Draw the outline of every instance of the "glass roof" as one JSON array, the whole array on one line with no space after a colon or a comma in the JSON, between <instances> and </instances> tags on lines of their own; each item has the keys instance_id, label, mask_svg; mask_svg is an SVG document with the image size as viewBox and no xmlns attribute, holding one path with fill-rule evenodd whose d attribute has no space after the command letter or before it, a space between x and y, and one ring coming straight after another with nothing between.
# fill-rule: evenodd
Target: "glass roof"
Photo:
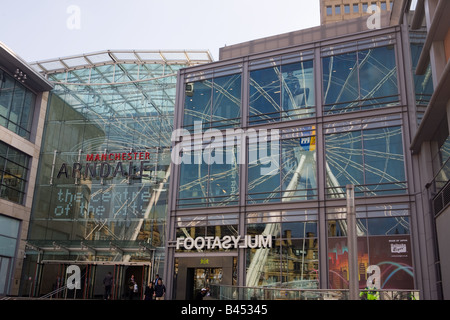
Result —
<instances>
[{"instance_id":1,"label":"glass roof","mask_svg":"<svg viewBox=\"0 0 450 320\"><path fill-rule=\"evenodd\" d=\"M188 51L184 50L164 51L152 50L154 51L118 50L116 51L108 50L99 52L46 60L33 62L29 64L38 72L46 74L68 71L72 69L88 68L104 64L125 63L133 62L137 64L147 64L151 63L172 65L173 64L178 64L190 66L214 61L209 51L205 50L192 50Z\"/></svg>"},{"instance_id":2,"label":"glass roof","mask_svg":"<svg viewBox=\"0 0 450 320\"><path fill-rule=\"evenodd\" d=\"M111 128L122 128L122 136L129 136L130 132L141 131L142 139L149 146L169 143L172 129L172 121L175 104L177 73L179 69L190 66L212 62L212 58L209 51L107 51L62 58L53 59L31 63L32 67L36 69L55 85L52 93L58 96L84 118L96 122L102 129L107 122Z\"/></svg>"}]
</instances>

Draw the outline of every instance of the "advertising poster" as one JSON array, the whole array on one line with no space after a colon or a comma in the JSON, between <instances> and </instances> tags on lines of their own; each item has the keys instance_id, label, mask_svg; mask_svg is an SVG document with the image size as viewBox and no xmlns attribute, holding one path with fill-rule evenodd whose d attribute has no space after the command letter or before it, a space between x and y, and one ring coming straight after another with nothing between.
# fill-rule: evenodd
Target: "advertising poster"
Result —
<instances>
[{"instance_id":1,"label":"advertising poster","mask_svg":"<svg viewBox=\"0 0 450 320\"><path fill-rule=\"evenodd\" d=\"M414 289L414 278L412 264L410 235L390 235L387 236L358 237L357 248L358 246L358 264L359 284L360 288L366 287L367 279L372 275L367 271L379 268L380 274L380 289ZM347 238L337 237L328 239L329 285L330 289L348 289L348 255ZM377 266L369 268L369 266Z\"/></svg>"}]
</instances>

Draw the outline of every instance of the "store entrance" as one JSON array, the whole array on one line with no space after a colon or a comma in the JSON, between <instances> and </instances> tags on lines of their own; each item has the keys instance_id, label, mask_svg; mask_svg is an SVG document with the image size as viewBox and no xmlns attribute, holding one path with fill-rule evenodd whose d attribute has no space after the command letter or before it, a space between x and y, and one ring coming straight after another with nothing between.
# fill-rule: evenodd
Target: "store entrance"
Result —
<instances>
[{"instance_id":1,"label":"store entrance","mask_svg":"<svg viewBox=\"0 0 450 320\"><path fill-rule=\"evenodd\" d=\"M222 268L188 268L187 273L187 279L186 296L188 300L192 300L197 299L197 295L198 295L202 288L208 288L212 285L218 284L222 284L223 272Z\"/></svg>"},{"instance_id":2,"label":"store entrance","mask_svg":"<svg viewBox=\"0 0 450 320\"><path fill-rule=\"evenodd\" d=\"M197 294L202 288L210 287L213 285L232 285L236 283L236 279L237 257L231 256L203 256L187 256L175 258L176 271L175 275L173 291L173 298L179 300L195 300Z\"/></svg>"},{"instance_id":3,"label":"store entrance","mask_svg":"<svg viewBox=\"0 0 450 320\"><path fill-rule=\"evenodd\" d=\"M54 298L73 299L105 299L105 289L103 281L108 273L111 273L112 279L112 285L109 294L109 299L113 300L124 299L142 299L145 286L152 278L152 271L150 263L140 263L136 262L132 264L126 263L119 264L112 262L82 262L78 261L68 262L46 261L38 265L37 272L39 281L36 286L37 291L36 296L45 296ZM73 274L67 271L69 266L76 265L80 270L80 289L72 289L67 286L69 274ZM138 291L131 294L128 285L128 281L132 274L138 286Z\"/></svg>"}]
</instances>

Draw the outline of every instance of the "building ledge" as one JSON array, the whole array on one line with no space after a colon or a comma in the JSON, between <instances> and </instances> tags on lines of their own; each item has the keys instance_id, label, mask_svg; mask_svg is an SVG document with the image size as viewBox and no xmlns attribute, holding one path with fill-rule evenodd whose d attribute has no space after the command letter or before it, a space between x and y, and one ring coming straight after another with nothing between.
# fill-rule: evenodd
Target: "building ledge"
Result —
<instances>
[{"instance_id":1,"label":"building ledge","mask_svg":"<svg viewBox=\"0 0 450 320\"><path fill-rule=\"evenodd\" d=\"M444 41L445 37L450 26L450 19L447 18L450 14L450 1L440 1L437 6L435 12L433 16L431 25L428 27L427 36L423 49L418 62L416 70L416 74L423 75L426 71L429 64L430 58L430 52L433 42L440 41ZM414 17L413 21L416 20L416 21L420 20L420 12L417 12Z\"/></svg>"},{"instance_id":2,"label":"building ledge","mask_svg":"<svg viewBox=\"0 0 450 320\"><path fill-rule=\"evenodd\" d=\"M12 75L16 74L16 70L18 70L25 74L26 74L27 78L24 83L25 85L38 92L44 92L52 90L54 86L50 82L37 72L26 62L4 44L0 41L0 65L7 70L6 71Z\"/></svg>"}]
</instances>

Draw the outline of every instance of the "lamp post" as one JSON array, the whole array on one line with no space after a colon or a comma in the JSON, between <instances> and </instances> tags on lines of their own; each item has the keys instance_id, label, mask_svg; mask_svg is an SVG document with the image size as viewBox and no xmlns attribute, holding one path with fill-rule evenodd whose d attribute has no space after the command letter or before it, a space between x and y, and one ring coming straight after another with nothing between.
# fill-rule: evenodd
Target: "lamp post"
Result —
<instances>
[{"instance_id":1,"label":"lamp post","mask_svg":"<svg viewBox=\"0 0 450 320\"><path fill-rule=\"evenodd\" d=\"M356 215L354 199L354 186L350 184L346 186L347 206L347 235L348 257L349 290L349 300L359 300L359 291L358 268L357 243L356 224Z\"/></svg>"}]
</instances>

